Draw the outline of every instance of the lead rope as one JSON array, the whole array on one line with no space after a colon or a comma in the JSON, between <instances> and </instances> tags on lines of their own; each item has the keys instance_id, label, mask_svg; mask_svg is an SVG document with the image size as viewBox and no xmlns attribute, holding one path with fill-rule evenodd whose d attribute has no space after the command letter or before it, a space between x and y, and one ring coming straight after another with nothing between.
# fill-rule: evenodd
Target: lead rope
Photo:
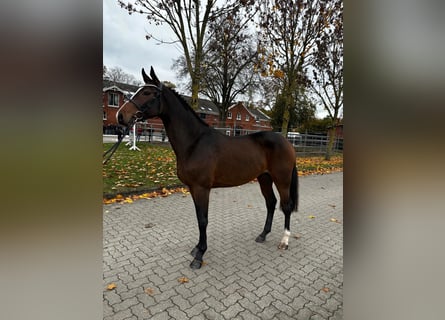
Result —
<instances>
[{"instance_id":1,"label":"lead rope","mask_svg":"<svg viewBox=\"0 0 445 320\"><path fill-rule=\"evenodd\" d=\"M127 127L120 137L119 137L117 142L108 150L103 154L103 158L104 156L105 158L108 153L110 155L105 159L104 159L102 164L105 165L109 160L112 156L119 146L120 144L128 133L130 129L130 127Z\"/></svg>"},{"instance_id":2,"label":"lead rope","mask_svg":"<svg viewBox=\"0 0 445 320\"><path fill-rule=\"evenodd\" d=\"M145 104L141 106L134 101L133 98L143 87L141 87L133 96L127 99L127 100L135 105L138 110L134 116L133 117L132 121L128 125L125 131L114 145L102 155L104 157L109 153L110 153L108 157L102 161L104 166L109 160L117 149L120 144L124 138L129 132L131 126L132 127L134 123L135 122L136 122L143 119L143 107ZM144 85L146 86L155 87L158 91L156 98L156 100L160 98L160 94L164 85L161 82L159 87L154 85L148 84Z\"/></svg>"}]
</instances>

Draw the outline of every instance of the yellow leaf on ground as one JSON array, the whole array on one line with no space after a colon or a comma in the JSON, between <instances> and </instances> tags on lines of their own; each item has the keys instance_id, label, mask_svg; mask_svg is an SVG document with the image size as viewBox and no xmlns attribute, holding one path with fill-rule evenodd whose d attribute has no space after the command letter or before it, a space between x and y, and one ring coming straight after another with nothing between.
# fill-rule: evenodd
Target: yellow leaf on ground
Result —
<instances>
[{"instance_id":1,"label":"yellow leaf on ground","mask_svg":"<svg viewBox=\"0 0 445 320\"><path fill-rule=\"evenodd\" d=\"M107 286L107 290L112 290L116 288L118 286L114 283L112 283Z\"/></svg>"},{"instance_id":2,"label":"yellow leaf on ground","mask_svg":"<svg viewBox=\"0 0 445 320\"><path fill-rule=\"evenodd\" d=\"M154 289L150 288L147 288L143 291L147 294L150 295L150 296L154 294Z\"/></svg>"},{"instance_id":3,"label":"yellow leaf on ground","mask_svg":"<svg viewBox=\"0 0 445 320\"><path fill-rule=\"evenodd\" d=\"M183 283L188 283L189 281L190 280L186 277L182 277L178 279L178 282Z\"/></svg>"},{"instance_id":4,"label":"yellow leaf on ground","mask_svg":"<svg viewBox=\"0 0 445 320\"><path fill-rule=\"evenodd\" d=\"M307 217L310 219L314 219L316 217L312 215L311 215Z\"/></svg>"}]
</instances>

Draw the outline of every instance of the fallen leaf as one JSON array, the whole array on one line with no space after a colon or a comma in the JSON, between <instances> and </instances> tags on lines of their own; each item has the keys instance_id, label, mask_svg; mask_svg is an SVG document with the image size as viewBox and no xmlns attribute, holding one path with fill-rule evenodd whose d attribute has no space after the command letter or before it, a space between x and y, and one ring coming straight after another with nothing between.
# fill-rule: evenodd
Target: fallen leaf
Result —
<instances>
[{"instance_id":1,"label":"fallen leaf","mask_svg":"<svg viewBox=\"0 0 445 320\"><path fill-rule=\"evenodd\" d=\"M331 218L330 220L331 222L340 223L340 221L335 218Z\"/></svg>"},{"instance_id":2,"label":"fallen leaf","mask_svg":"<svg viewBox=\"0 0 445 320\"><path fill-rule=\"evenodd\" d=\"M112 283L107 286L107 290L112 290L116 288L118 286L114 283Z\"/></svg>"},{"instance_id":3,"label":"fallen leaf","mask_svg":"<svg viewBox=\"0 0 445 320\"><path fill-rule=\"evenodd\" d=\"M154 289L150 288L147 288L143 291L147 294L150 295L150 296L154 294Z\"/></svg>"},{"instance_id":4,"label":"fallen leaf","mask_svg":"<svg viewBox=\"0 0 445 320\"><path fill-rule=\"evenodd\" d=\"M296 239L300 239L301 237L301 235L299 234L295 234L293 237Z\"/></svg>"},{"instance_id":5,"label":"fallen leaf","mask_svg":"<svg viewBox=\"0 0 445 320\"><path fill-rule=\"evenodd\" d=\"M312 215L311 215L307 217L310 219L314 219L316 217Z\"/></svg>"},{"instance_id":6,"label":"fallen leaf","mask_svg":"<svg viewBox=\"0 0 445 320\"><path fill-rule=\"evenodd\" d=\"M329 293L330 289L326 287L325 287L321 289L322 291L327 293L328 291Z\"/></svg>"},{"instance_id":7,"label":"fallen leaf","mask_svg":"<svg viewBox=\"0 0 445 320\"><path fill-rule=\"evenodd\" d=\"M328 204L330 207L335 208L336 206L337 205L329 204Z\"/></svg>"},{"instance_id":8,"label":"fallen leaf","mask_svg":"<svg viewBox=\"0 0 445 320\"><path fill-rule=\"evenodd\" d=\"M149 224L145 224L145 228L151 228L155 226L155 224L151 223L147 223Z\"/></svg>"},{"instance_id":9,"label":"fallen leaf","mask_svg":"<svg viewBox=\"0 0 445 320\"><path fill-rule=\"evenodd\" d=\"M189 281L189 279L185 277L182 277L178 279L178 282L183 283L188 283Z\"/></svg>"}]
</instances>

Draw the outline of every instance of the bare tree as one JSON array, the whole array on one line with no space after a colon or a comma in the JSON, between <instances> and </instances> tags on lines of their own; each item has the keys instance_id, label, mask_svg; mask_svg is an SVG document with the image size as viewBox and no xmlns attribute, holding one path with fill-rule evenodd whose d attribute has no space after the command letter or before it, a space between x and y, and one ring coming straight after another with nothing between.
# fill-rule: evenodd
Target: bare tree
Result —
<instances>
[{"instance_id":1,"label":"bare tree","mask_svg":"<svg viewBox=\"0 0 445 320\"><path fill-rule=\"evenodd\" d=\"M253 94L254 88L253 82L256 75L253 71L253 67L257 56L256 47L252 40L252 35L248 28L248 24L254 13L249 14L244 11L234 10L228 14L221 15L210 22L209 29L210 39L205 48L203 59L200 92L207 97L218 106L221 121L225 122L229 108L240 94ZM180 57L176 61L174 65L179 77L183 78L187 75L186 63L184 57Z\"/></svg>"},{"instance_id":2,"label":"bare tree","mask_svg":"<svg viewBox=\"0 0 445 320\"><path fill-rule=\"evenodd\" d=\"M187 69L191 79L191 86L192 96L191 103L192 107L196 109L198 105L198 94L202 76L202 64L205 44L208 38L207 30L209 22L222 14L233 9L234 7L247 5L254 2L244 0L239 2L234 0L223 7L217 7L217 0L208 0L204 1L192 0L160 0L156 1L148 0L143 0L126 2L118 0L121 7L128 10L129 14L135 13L144 14L147 18L148 22L156 25L165 24L169 26L177 38L176 43L179 43L183 51ZM151 35L147 35L147 39L151 38Z\"/></svg>"},{"instance_id":3,"label":"bare tree","mask_svg":"<svg viewBox=\"0 0 445 320\"><path fill-rule=\"evenodd\" d=\"M114 82L118 82L127 84L140 85L141 81L136 79L136 77L123 71L123 69L119 67L115 66L115 67L108 68L105 66L103 66L104 77L105 77Z\"/></svg>"},{"instance_id":4,"label":"bare tree","mask_svg":"<svg viewBox=\"0 0 445 320\"><path fill-rule=\"evenodd\" d=\"M215 102L219 102L220 113L220 117L222 121L226 120L228 109L239 95L248 93L252 96L254 89L254 84L255 74L253 70L257 57L256 45L252 40L252 35L248 27L254 13L249 14L243 11L234 11L229 14L221 16L213 21L211 25L212 36L208 48L208 53L205 59L205 69L202 92Z\"/></svg>"},{"instance_id":5,"label":"bare tree","mask_svg":"<svg viewBox=\"0 0 445 320\"><path fill-rule=\"evenodd\" d=\"M259 70L263 77L273 77L279 81L284 105L281 131L284 136L288 131L291 109L296 103L309 84L307 73L307 69L311 62L316 48L315 44L323 22L320 16L323 11L323 0L266 0L261 3L261 13L259 19L259 23L261 40L259 50L261 56Z\"/></svg>"},{"instance_id":6,"label":"bare tree","mask_svg":"<svg viewBox=\"0 0 445 320\"><path fill-rule=\"evenodd\" d=\"M329 134L330 137L325 157L328 161L331 158L335 135L335 126L339 124L343 102L343 4L341 0L335 0L328 3L323 14L324 20L324 28L321 38L317 40L317 51L313 66L313 80L311 84L313 91L319 99L327 112L332 123Z\"/></svg>"}]
</instances>

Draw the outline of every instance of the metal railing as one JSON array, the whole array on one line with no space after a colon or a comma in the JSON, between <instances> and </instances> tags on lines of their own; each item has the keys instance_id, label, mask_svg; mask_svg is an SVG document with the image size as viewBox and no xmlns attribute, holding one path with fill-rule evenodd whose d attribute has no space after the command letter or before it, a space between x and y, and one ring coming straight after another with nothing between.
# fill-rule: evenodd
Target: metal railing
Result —
<instances>
[{"instance_id":1,"label":"metal railing","mask_svg":"<svg viewBox=\"0 0 445 320\"><path fill-rule=\"evenodd\" d=\"M323 135L288 133L287 139L294 147L297 153L301 155L306 155L325 154L329 142L329 138L327 135ZM137 141L150 142L168 142L168 138L166 135L163 125L158 125L154 124L148 125L138 125L136 130L137 134ZM213 128L226 135L231 136L247 135L259 131L257 130L249 130L237 128L235 129L231 127L226 127L222 128ZM343 152L343 138L335 138L333 148L333 152ZM110 139L112 135L106 137Z\"/></svg>"},{"instance_id":2,"label":"metal railing","mask_svg":"<svg viewBox=\"0 0 445 320\"><path fill-rule=\"evenodd\" d=\"M299 134L295 135L288 136L288 140L291 142L298 154L325 154L329 141L329 136L325 135ZM334 138L333 151L335 152L343 152L343 138Z\"/></svg>"}]
</instances>

